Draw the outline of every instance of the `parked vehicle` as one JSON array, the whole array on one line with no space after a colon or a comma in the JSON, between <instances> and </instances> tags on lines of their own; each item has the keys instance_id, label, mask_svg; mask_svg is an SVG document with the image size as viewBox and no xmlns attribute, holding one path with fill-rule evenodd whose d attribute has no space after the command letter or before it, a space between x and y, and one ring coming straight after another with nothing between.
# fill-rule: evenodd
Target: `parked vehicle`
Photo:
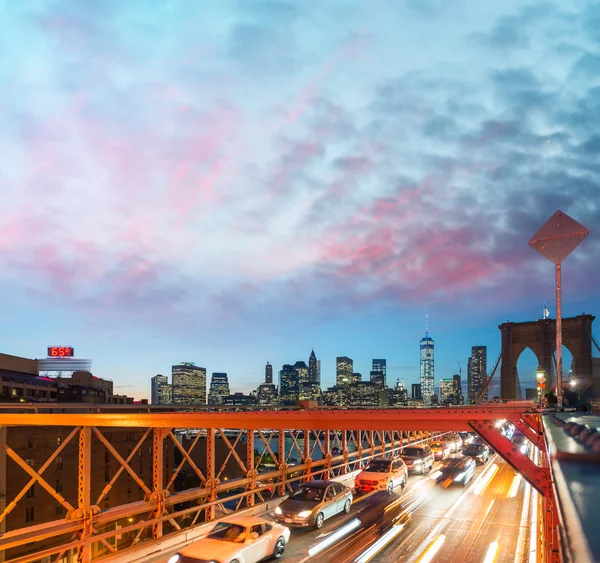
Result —
<instances>
[{"instance_id":1,"label":"parked vehicle","mask_svg":"<svg viewBox=\"0 0 600 563\"><path fill-rule=\"evenodd\" d=\"M314 526L317 530L321 528L325 520L341 512L349 513L352 502L352 493L350 489L338 482L326 480L317 480L302 484L285 500L276 508L274 514L277 521L289 526L302 527Z\"/></svg>"},{"instance_id":2,"label":"parked vehicle","mask_svg":"<svg viewBox=\"0 0 600 563\"><path fill-rule=\"evenodd\" d=\"M376 459L371 461L367 467L356 476L355 481L355 490L358 492L368 492L379 489L385 490L391 495L394 489L399 485L402 489L406 486L408 471L405 463L401 458L395 459Z\"/></svg>"},{"instance_id":3,"label":"parked vehicle","mask_svg":"<svg viewBox=\"0 0 600 563\"><path fill-rule=\"evenodd\" d=\"M409 473L414 472L424 474L432 469L434 462L434 453L428 445L412 445L410 446L404 447L400 456L405 463Z\"/></svg>"},{"instance_id":4,"label":"parked vehicle","mask_svg":"<svg viewBox=\"0 0 600 563\"><path fill-rule=\"evenodd\" d=\"M189 563L209 561L213 563L256 563L270 557L277 559L282 556L290 537L290 530L286 527L259 517L253 516L249 517L237 516L220 521L214 526L208 535L182 549L176 554L169 558L168 563Z\"/></svg>"}]
</instances>

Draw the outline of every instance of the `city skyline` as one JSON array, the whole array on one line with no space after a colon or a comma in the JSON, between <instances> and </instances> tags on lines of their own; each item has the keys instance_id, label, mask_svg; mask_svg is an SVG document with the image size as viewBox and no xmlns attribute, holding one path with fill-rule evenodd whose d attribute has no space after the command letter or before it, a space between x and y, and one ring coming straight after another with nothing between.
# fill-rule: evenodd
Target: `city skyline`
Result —
<instances>
[{"instance_id":1,"label":"city skyline","mask_svg":"<svg viewBox=\"0 0 600 563\"><path fill-rule=\"evenodd\" d=\"M489 370L500 352L500 323L541 319L544 305L555 315L553 265L529 247L528 241L558 208L592 231L563 265L563 315L600 312L600 273L598 137L600 106L596 83L600 42L595 4L568 1L481 3L476 0L370 3L356 1L255 3L228 0L221 3L168 2L157 6L108 0L100 4L59 1L3 4L0 73L9 87L0 90L2 151L0 237L1 351L25 357L44 357L46 346L72 345L78 357L91 359L94 374L114 381L136 398L150 398L149 378L187 360L228 375L231 388L247 392L261 384L266 360L277 366L307 358L312 346L321 360L321 387L334 385L336 356L349 355L367 380L373 358L386 358L388 385L401 378L407 387L420 380L418 346L426 313L435 343L435 380L452 377L462 363L464 381L472 346L486 345ZM519 363L521 384L533 384L535 363L530 352Z\"/></svg>"}]
</instances>

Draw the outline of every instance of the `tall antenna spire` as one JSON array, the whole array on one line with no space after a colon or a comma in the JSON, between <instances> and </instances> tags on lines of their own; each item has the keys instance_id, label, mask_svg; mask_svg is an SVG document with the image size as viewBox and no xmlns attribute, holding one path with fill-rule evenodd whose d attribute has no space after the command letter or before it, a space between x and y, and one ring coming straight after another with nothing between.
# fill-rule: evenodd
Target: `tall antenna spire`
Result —
<instances>
[{"instance_id":1,"label":"tall antenna spire","mask_svg":"<svg viewBox=\"0 0 600 563\"><path fill-rule=\"evenodd\" d=\"M428 314L426 314L425 326L426 330L426 338L428 338Z\"/></svg>"}]
</instances>

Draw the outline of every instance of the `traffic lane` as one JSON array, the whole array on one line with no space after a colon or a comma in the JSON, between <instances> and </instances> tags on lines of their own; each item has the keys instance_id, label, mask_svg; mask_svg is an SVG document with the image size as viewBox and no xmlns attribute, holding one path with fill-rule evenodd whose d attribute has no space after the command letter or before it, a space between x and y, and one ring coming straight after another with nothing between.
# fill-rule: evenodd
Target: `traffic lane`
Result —
<instances>
[{"instance_id":1,"label":"traffic lane","mask_svg":"<svg viewBox=\"0 0 600 563\"><path fill-rule=\"evenodd\" d=\"M292 535L286 553L286 560L296 563L311 559L308 553L329 536L357 518L360 522L360 527L336 541L334 545L313 558L316 562L334 561L341 563L346 560L351 561L379 538L403 512L414 513L419 507L421 514L430 515L434 522L443 511L449 508L455 498L461 493L457 490L448 495L440 495L436 505L430 506L429 500L431 491L435 492L437 487L431 477L441 464L437 461L431 474L409 476L408 485L400 498L397 494L392 497L379 493L356 497L350 514L345 517L335 517L326 522L326 525L320 531L292 529ZM481 473L483 467L477 467L475 478ZM407 527L411 526L409 521Z\"/></svg>"},{"instance_id":2,"label":"traffic lane","mask_svg":"<svg viewBox=\"0 0 600 563\"><path fill-rule=\"evenodd\" d=\"M432 494L431 501L411 520L409 533L400 535L396 541L381 552L373 561L388 561L392 560L417 561L427 549L435 549L434 543L442 545L434 558L436 562L458 562L483 561L493 541L498 543L496 562L513 562L519 535L519 518L523 500L522 484L514 498L507 498L516 473L496 456L486 470L492 472L493 464L497 466L495 473L485 488L479 486L475 478L464 491L461 487L453 486L445 489L439 485ZM448 509L442 510L441 507L449 505Z\"/></svg>"},{"instance_id":3,"label":"traffic lane","mask_svg":"<svg viewBox=\"0 0 600 563\"><path fill-rule=\"evenodd\" d=\"M362 545L370 539L374 540L376 537L369 533L367 538L361 532L375 524L379 527L383 521L385 507L401 499L405 499L423 486L430 486L430 475L410 475L408 481L408 485L401 495L396 493L392 496L379 492L370 493L363 495L355 496L350 513L346 515L339 515L326 520L322 530L290 528L292 534L286 552L285 560L295 563L302 561L309 556L309 550L321 542L327 537L345 526L358 517L361 528L336 543L337 549L347 541L353 542L359 536ZM328 556L324 551L314 558L317 562L326 561ZM341 563L337 553L335 558L338 563ZM394 514L385 514L390 518Z\"/></svg>"}]
</instances>

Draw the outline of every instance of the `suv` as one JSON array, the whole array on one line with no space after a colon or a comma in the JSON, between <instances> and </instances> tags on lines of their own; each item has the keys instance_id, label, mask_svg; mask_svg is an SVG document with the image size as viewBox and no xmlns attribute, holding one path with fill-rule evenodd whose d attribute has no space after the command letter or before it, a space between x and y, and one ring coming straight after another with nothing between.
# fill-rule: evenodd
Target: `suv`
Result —
<instances>
[{"instance_id":1,"label":"suv","mask_svg":"<svg viewBox=\"0 0 600 563\"><path fill-rule=\"evenodd\" d=\"M448 442L451 446L451 452L454 453L460 452L463 448L463 442L461 438L458 434L454 433L447 433L449 434L444 434L441 438L442 441Z\"/></svg>"},{"instance_id":2,"label":"suv","mask_svg":"<svg viewBox=\"0 0 600 563\"><path fill-rule=\"evenodd\" d=\"M428 445L410 445L403 448L401 455L401 457L406 464L408 472L417 472L423 474L432 470L434 462L434 453Z\"/></svg>"},{"instance_id":3,"label":"suv","mask_svg":"<svg viewBox=\"0 0 600 563\"><path fill-rule=\"evenodd\" d=\"M394 459L389 459L381 458L372 460L367 467L358 474L355 479L355 490L358 492L369 492L375 490L387 490L388 494L392 494L395 487L400 485L402 489L406 486L407 480L407 468L403 460L398 458Z\"/></svg>"}]
</instances>

